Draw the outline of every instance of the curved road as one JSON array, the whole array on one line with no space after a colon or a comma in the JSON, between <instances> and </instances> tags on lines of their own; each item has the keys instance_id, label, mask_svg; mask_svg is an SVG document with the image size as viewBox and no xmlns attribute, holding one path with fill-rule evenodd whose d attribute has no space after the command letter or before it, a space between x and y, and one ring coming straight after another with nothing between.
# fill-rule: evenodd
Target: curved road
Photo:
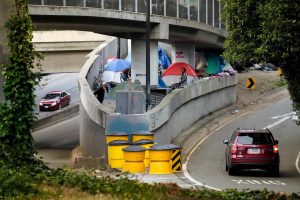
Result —
<instances>
[{"instance_id":1,"label":"curved road","mask_svg":"<svg viewBox=\"0 0 300 200\"><path fill-rule=\"evenodd\" d=\"M199 143L198 145L190 156L187 165L187 171L194 181L217 189L224 189L231 188L244 189L248 188L253 189L261 189L265 188L276 191L285 192L291 192L300 193L300 172L299 168L300 144L300 128L292 120L292 108L290 98L286 98L278 102L271 104L264 108L250 115L243 116L235 120L228 123L212 134L205 140ZM228 139L237 127L246 128L262 128L269 127L275 138L279 140L279 147L281 159L280 168L280 177L270 177L265 172L256 170L248 171L243 171L234 176L229 176L225 169L225 161L224 152L226 147L223 143L223 139Z\"/></svg>"},{"instance_id":2,"label":"curved road","mask_svg":"<svg viewBox=\"0 0 300 200\"><path fill-rule=\"evenodd\" d=\"M44 76L42 78L39 84L40 85L35 88L35 93L36 97L35 101L37 106L36 108L36 112L40 118L41 116L51 114L55 112L40 112L38 108L39 104L39 102L44 95L48 93L46 92L57 90L61 90L65 91L71 95L71 104L78 102L79 102L80 98L79 99L78 80L78 73L59 73L55 74L52 74Z\"/></svg>"}]
</instances>

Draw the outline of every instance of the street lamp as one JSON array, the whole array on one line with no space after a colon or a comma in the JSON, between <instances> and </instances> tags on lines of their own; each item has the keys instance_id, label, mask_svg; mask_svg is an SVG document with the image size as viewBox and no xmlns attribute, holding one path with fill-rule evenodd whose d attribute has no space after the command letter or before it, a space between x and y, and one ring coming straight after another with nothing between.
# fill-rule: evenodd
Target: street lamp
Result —
<instances>
[{"instance_id":1,"label":"street lamp","mask_svg":"<svg viewBox=\"0 0 300 200\"><path fill-rule=\"evenodd\" d=\"M146 36L146 110L147 112L150 105L150 5L150 0L146 0Z\"/></svg>"}]
</instances>

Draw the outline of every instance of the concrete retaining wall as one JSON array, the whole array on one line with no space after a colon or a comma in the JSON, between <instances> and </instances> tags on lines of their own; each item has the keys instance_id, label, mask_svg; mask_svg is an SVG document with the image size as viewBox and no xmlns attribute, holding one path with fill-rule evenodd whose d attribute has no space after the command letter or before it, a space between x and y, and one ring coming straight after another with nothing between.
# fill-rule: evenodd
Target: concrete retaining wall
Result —
<instances>
[{"instance_id":1,"label":"concrete retaining wall","mask_svg":"<svg viewBox=\"0 0 300 200\"><path fill-rule=\"evenodd\" d=\"M34 122L33 129L34 131L38 131L39 130L55 124L62 121L66 120L73 117L73 116L78 115L79 111L79 104L77 103L72 105L71 105L64 108L54 113L50 113L47 115L40 117Z\"/></svg>"},{"instance_id":2,"label":"concrete retaining wall","mask_svg":"<svg viewBox=\"0 0 300 200\"><path fill-rule=\"evenodd\" d=\"M148 114L150 126L150 130L155 133L155 141L162 144L166 143L170 143L183 132L193 125L197 121L203 117L222 108L235 102L236 100L236 83L237 77L224 77L220 79L213 79L206 82L200 81L191 86L180 91L177 91L172 98L167 97L163 100L165 105L166 104L170 105L163 108L159 108L160 104L156 111L150 111L154 113ZM195 98L190 98L196 96L198 92L199 96Z\"/></svg>"},{"instance_id":3,"label":"concrete retaining wall","mask_svg":"<svg viewBox=\"0 0 300 200\"><path fill-rule=\"evenodd\" d=\"M122 131L130 133L133 128L131 127L137 127L141 124L147 123L149 130L155 133L155 142L162 144L168 143L172 143L172 141L196 122L203 117L235 102L236 100L236 93L237 75L235 76L226 76L222 77L196 81L193 84L181 89L177 89L173 91L164 98L161 103L151 110L143 114L129 115L122 115L122 119L119 115L110 115L106 117L106 127L115 131ZM129 124L125 121L126 116L131 119Z\"/></svg>"}]
</instances>

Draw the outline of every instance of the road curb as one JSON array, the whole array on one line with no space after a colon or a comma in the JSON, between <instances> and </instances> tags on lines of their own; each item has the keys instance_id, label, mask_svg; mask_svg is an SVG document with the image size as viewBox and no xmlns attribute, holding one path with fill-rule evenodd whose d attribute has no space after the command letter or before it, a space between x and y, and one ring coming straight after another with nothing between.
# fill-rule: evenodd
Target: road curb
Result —
<instances>
[{"instance_id":1,"label":"road curb","mask_svg":"<svg viewBox=\"0 0 300 200\"><path fill-rule=\"evenodd\" d=\"M68 119L71 118L79 113L79 103L76 103L61 109L62 110L55 111L54 113L50 113L37 119L38 120L34 121L33 127L33 131L37 131L52 125L57 123Z\"/></svg>"}]
</instances>

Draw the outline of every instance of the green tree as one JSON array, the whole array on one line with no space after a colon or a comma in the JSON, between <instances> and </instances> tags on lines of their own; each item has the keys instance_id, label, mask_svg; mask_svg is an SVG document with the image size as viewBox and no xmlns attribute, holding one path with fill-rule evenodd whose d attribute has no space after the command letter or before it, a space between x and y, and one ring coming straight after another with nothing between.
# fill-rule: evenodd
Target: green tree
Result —
<instances>
[{"instance_id":1,"label":"green tree","mask_svg":"<svg viewBox=\"0 0 300 200\"><path fill-rule=\"evenodd\" d=\"M226 21L226 28L228 32L228 36L225 45L224 57L230 62L238 61L244 64L248 62L267 63L272 63L282 68L283 72L288 84L288 88L293 104L294 109L300 119L300 68L299 64L300 50L300 0L295 0L221 0L223 7L223 20Z\"/></svg>"},{"instance_id":2,"label":"green tree","mask_svg":"<svg viewBox=\"0 0 300 200\"><path fill-rule=\"evenodd\" d=\"M32 22L28 12L28 0L13 0L12 5L15 9L11 18L7 21L6 26L8 30L8 46L10 49L10 53L8 63L3 66L3 75L5 79L3 88L5 97L5 101L0 106L0 159L16 164L23 161L32 161L34 158L34 154L36 151L31 133L34 117L35 117L34 112L35 103L34 86L39 82L39 74L33 72L35 57L39 59L41 56L35 52L32 42Z\"/></svg>"}]
</instances>

